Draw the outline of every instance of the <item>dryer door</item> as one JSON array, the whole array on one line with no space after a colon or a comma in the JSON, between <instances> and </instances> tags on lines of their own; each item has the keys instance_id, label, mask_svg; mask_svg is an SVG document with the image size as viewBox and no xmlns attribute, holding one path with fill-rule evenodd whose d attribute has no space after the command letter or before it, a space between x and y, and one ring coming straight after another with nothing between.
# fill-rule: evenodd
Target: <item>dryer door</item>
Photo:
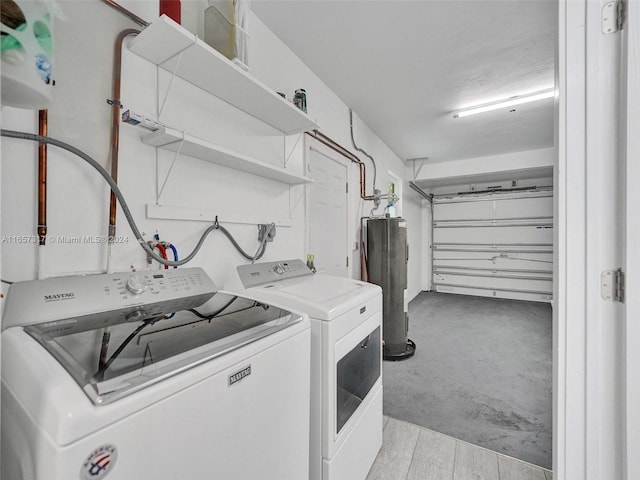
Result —
<instances>
[{"instance_id":1,"label":"dryer door","mask_svg":"<svg viewBox=\"0 0 640 480\"><path fill-rule=\"evenodd\" d=\"M380 328L379 326L357 342L350 351L337 361L337 417L336 434L338 434L357 409L380 377L381 367L380 354L381 342Z\"/></svg>"}]
</instances>

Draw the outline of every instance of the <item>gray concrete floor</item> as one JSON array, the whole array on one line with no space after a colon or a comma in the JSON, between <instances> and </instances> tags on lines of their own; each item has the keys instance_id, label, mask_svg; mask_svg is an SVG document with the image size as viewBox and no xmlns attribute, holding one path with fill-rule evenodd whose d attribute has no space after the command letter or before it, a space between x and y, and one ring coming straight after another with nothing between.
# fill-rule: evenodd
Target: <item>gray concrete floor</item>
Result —
<instances>
[{"instance_id":1,"label":"gray concrete floor","mask_svg":"<svg viewBox=\"0 0 640 480\"><path fill-rule=\"evenodd\" d=\"M409 338L417 343L416 356L399 362L383 362L384 414L551 470L552 390L552 332L550 304L427 292L422 292L409 305Z\"/></svg>"}]
</instances>

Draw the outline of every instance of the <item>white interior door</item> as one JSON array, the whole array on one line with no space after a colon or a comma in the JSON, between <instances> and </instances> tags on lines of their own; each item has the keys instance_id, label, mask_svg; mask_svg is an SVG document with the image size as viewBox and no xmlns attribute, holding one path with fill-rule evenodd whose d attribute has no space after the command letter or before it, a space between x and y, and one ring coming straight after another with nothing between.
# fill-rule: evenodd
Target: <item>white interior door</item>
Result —
<instances>
[{"instance_id":1,"label":"white interior door","mask_svg":"<svg viewBox=\"0 0 640 480\"><path fill-rule=\"evenodd\" d=\"M314 263L318 272L348 277L347 230L348 220L347 197L347 167L337 159L337 154L311 146L307 150L307 166L309 175L314 181L308 185L308 253L314 255Z\"/></svg>"}]
</instances>

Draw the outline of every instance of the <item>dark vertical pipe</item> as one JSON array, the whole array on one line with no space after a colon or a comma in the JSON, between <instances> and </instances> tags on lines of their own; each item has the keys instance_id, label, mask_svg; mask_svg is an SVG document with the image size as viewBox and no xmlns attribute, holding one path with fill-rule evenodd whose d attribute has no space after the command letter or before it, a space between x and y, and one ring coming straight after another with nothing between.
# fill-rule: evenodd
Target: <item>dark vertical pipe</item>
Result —
<instances>
[{"instance_id":1,"label":"dark vertical pipe","mask_svg":"<svg viewBox=\"0 0 640 480\"><path fill-rule=\"evenodd\" d=\"M134 35L141 32L135 29L126 29L119 33L115 43L113 76L112 85L112 96L111 100L112 108L111 149L111 175L114 181L117 182L118 176L119 127L120 123L120 117L121 101L120 103L121 87L122 49L125 38L130 35ZM108 234L110 239L114 239L116 232L116 197L112 190L110 197L109 224L109 229Z\"/></svg>"},{"instance_id":2,"label":"dark vertical pipe","mask_svg":"<svg viewBox=\"0 0 640 480\"><path fill-rule=\"evenodd\" d=\"M47 145L41 142L38 147L38 198L37 229L39 240L39 245L45 245L47 232ZM48 136L48 109L39 110L38 134L44 136Z\"/></svg>"}]
</instances>

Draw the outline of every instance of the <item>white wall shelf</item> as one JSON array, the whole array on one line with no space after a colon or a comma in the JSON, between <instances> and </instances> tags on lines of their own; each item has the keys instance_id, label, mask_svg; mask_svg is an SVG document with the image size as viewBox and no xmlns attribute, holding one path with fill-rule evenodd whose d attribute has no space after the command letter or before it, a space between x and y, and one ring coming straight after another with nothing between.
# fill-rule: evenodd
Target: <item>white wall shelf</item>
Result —
<instances>
[{"instance_id":1,"label":"white wall shelf","mask_svg":"<svg viewBox=\"0 0 640 480\"><path fill-rule=\"evenodd\" d=\"M243 70L196 36L169 18L163 15L132 39L129 45L130 51L170 72L174 71L179 61L176 75L229 103L286 134L299 133L319 128L317 123L304 112Z\"/></svg>"},{"instance_id":2,"label":"white wall shelf","mask_svg":"<svg viewBox=\"0 0 640 480\"><path fill-rule=\"evenodd\" d=\"M145 144L175 152L204 160L234 169L285 183L292 185L297 185L313 182L310 178L289 172L284 169L249 157L177 130L164 127L144 136L142 140Z\"/></svg>"}]
</instances>

